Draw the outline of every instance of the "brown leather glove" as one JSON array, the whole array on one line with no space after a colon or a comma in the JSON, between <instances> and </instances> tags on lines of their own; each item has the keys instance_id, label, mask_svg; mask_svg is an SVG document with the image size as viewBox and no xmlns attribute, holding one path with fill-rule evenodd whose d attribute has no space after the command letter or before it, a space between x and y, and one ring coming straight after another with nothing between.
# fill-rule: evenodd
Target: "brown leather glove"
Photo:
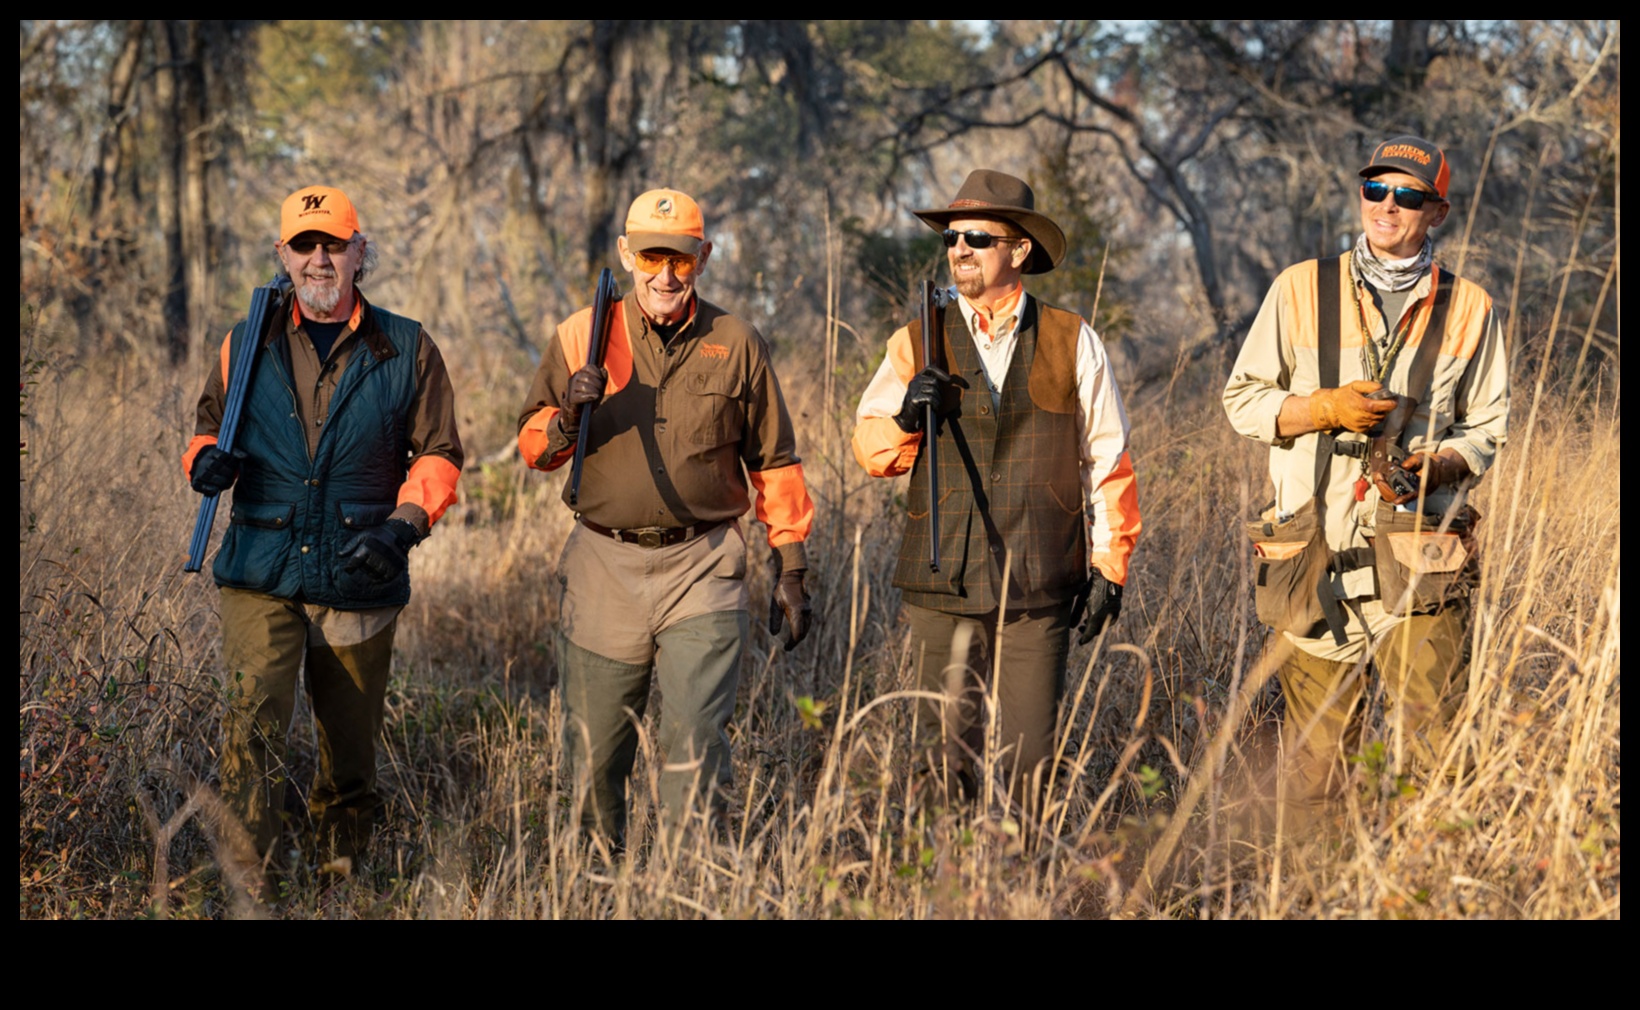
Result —
<instances>
[{"instance_id":1,"label":"brown leather glove","mask_svg":"<svg viewBox=\"0 0 1640 1010\"><path fill-rule=\"evenodd\" d=\"M1457 483L1472 475L1467 463L1456 453L1449 450L1439 453L1414 453L1401 464L1401 468L1422 481L1425 496L1440 487ZM1375 482L1380 495L1388 502L1398 505L1407 504L1417 499L1418 491L1399 496L1381 480Z\"/></svg>"},{"instance_id":2,"label":"brown leather glove","mask_svg":"<svg viewBox=\"0 0 1640 1010\"><path fill-rule=\"evenodd\" d=\"M604 397L608 373L600 366L588 363L574 373L564 396L565 408L560 416L560 424L566 435L572 437L577 436L584 407L589 404L597 404Z\"/></svg>"},{"instance_id":3,"label":"brown leather glove","mask_svg":"<svg viewBox=\"0 0 1640 1010\"><path fill-rule=\"evenodd\" d=\"M808 633L812 619L812 607L804 586L805 569L791 569L779 572L771 601L769 615L769 631L771 635L779 635L783 624L789 629L782 637L785 651L792 651Z\"/></svg>"},{"instance_id":4,"label":"brown leather glove","mask_svg":"<svg viewBox=\"0 0 1640 1010\"><path fill-rule=\"evenodd\" d=\"M1369 399L1367 395L1383 389L1380 383L1368 380L1357 380L1343 387L1318 389L1308 397L1312 426L1319 431L1330 431L1342 428L1350 431L1364 433L1375 427L1396 408L1397 400L1394 396L1381 399Z\"/></svg>"}]
</instances>

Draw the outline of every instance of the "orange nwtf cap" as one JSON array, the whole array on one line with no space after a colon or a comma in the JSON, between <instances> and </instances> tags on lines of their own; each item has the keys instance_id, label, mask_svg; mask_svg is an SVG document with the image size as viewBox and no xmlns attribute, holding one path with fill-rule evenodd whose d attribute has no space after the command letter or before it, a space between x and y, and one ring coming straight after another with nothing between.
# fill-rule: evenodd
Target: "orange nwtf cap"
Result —
<instances>
[{"instance_id":1,"label":"orange nwtf cap","mask_svg":"<svg viewBox=\"0 0 1640 1010\"><path fill-rule=\"evenodd\" d=\"M663 188L651 190L640 195L631 203L626 222L626 236L630 248L636 251L659 248L694 254L705 239L703 217L698 205L691 197L677 190Z\"/></svg>"},{"instance_id":2,"label":"orange nwtf cap","mask_svg":"<svg viewBox=\"0 0 1640 1010\"><path fill-rule=\"evenodd\" d=\"M338 189L322 186L309 186L295 192L285 199L281 210L280 245L304 232L317 231L348 241L360 230L356 210L347 196Z\"/></svg>"}]
</instances>

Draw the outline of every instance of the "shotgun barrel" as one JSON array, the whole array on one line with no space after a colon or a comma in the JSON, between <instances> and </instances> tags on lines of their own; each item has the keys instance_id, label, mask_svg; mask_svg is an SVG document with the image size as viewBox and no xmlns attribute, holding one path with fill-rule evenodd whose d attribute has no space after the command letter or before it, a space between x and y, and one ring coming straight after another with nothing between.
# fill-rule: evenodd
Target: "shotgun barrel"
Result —
<instances>
[{"instance_id":1,"label":"shotgun barrel","mask_svg":"<svg viewBox=\"0 0 1640 1010\"><path fill-rule=\"evenodd\" d=\"M239 348L230 361L222 418L216 445L224 452L233 452L242 418L244 404L264 335L276 308L291 285L290 277L282 272L266 284L255 289ZM214 522L220 495L205 495L200 502L184 571L192 574L201 570Z\"/></svg>"},{"instance_id":2,"label":"shotgun barrel","mask_svg":"<svg viewBox=\"0 0 1640 1010\"><path fill-rule=\"evenodd\" d=\"M940 572L940 536L938 443L937 439L939 415L935 405L927 405L924 418L923 465L927 469L929 486L930 572ZM924 280L921 289L920 325L922 359L925 367L945 368L943 357L943 318L947 292L930 281Z\"/></svg>"},{"instance_id":3,"label":"shotgun barrel","mask_svg":"<svg viewBox=\"0 0 1640 1010\"><path fill-rule=\"evenodd\" d=\"M620 299L621 295L612 271L606 267L601 271L595 291L592 324L588 349L588 362L603 367L609 326L613 309ZM578 504L583 468L595 404L589 403L582 410L572 466L568 499L571 508Z\"/></svg>"}]
</instances>

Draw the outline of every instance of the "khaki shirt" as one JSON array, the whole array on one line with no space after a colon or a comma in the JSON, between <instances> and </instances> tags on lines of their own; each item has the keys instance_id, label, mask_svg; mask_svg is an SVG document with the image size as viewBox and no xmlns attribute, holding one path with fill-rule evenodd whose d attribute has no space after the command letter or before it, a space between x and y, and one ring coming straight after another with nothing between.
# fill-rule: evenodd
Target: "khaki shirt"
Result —
<instances>
[{"instance_id":1,"label":"khaki shirt","mask_svg":"<svg viewBox=\"0 0 1640 1010\"><path fill-rule=\"evenodd\" d=\"M1291 395L1309 395L1320 387L1316 332L1316 260L1284 270L1272 286L1238 356L1222 397L1232 427L1242 434L1271 446L1269 469L1277 511L1294 512L1314 496L1317 432L1286 439L1277 434L1277 419L1283 402ZM1407 428L1406 447L1413 452L1456 451L1478 480L1492 465L1506 439L1509 398L1508 362L1500 325L1490 297L1476 285L1457 278L1445 328L1430 389ZM1379 496L1369 481L1364 501L1355 501L1357 480L1363 476L1363 462L1349 456L1334 456L1324 489L1327 544L1335 551L1368 546ZM1354 283L1346 256L1340 268L1343 285L1339 386L1371 377L1366 342L1356 316ZM1405 394L1424 320L1414 319L1414 330L1395 359L1385 384L1392 391ZM1335 578L1335 592L1344 599L1368 598L1375 592L1372 572L1363 568ZM1390 329L1368 296L1361 299L1370 337L1385 351ZM1427 314L1436 272L1430 271L1419 282L1401 312ZM1443 512L1463 499L1465 487L1445 486L1427 496L1426 511ZM1338 440L1367 440L1365 435L1343 432Z\"/></svg>"}]
</instances>

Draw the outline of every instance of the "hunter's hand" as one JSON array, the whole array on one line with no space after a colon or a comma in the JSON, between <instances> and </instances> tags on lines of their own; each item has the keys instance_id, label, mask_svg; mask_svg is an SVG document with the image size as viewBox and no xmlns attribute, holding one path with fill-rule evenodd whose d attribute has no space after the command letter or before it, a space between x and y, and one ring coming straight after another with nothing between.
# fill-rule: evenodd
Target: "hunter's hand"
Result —
<instances>
[{"instance_id":1,"label":"hunter's hand","mask_svg":"<svg viewBox=\"0 0 1640 1010\"><path fill-rule=\"evenodd\" d=\"M775 585L769 610L769 631L772 636L779 634L783 623L790 629L784 637L786 652L793 649L807 636L812 620L812 607L804 586L805 569L793 569L780 572Z\"/></svg>"},{"instance_id":2,"label":"hunter's hand","mask_svg":"<svg viewBox=\"0 0 1640 1010\"><path fill-rule=\"evenodd\" d=\"M1467 463L1453 451L1447 450L1437 454L1423 453L1414 453L1401 464L1401 468L1412 475L1422 486L1422 494L1427 495L1440 487L1460 482L1471 474ZM1396 505L1403 505L1415 501L1421 493L1417 490L1398 495L1381 480L1376 480L1375 485L1380 495L1384 500Z\"/></svg>"},{"instance_id":3,"label":"hunter's hand","mask_svg":"<svg viewBox=\"0 0 1640 1010\"><path fill-rule=\"evenodd\" d=\"M1078 635L1078 644L1087 644L1114 622L1120 613L1123 587L1106 579L1100 571L1096 570L1091 575L1086 606L1087 610Z\"/></svg>"},{"instance_id":4,"label":"hunter's hand","mask_svg":"<svg viewBox=\"0 0 1640 1010\"><path fill-rule=\"evenodd\" d=\"M241 449L226 453L215 445L207 445L196 455L191 469L190 484L193 490L201 494L210 496L219 495L231 488L237 479L242 461L248 457Z\"/></svg>"},{"instance_id":5,"label":"hunter's hand","mask_svg":"<svg viewBox=\"0 0 1640 1010\"><path fill-rule=\"evenodd\" d=\"M950 375L937 367L929 366L912 378L907 388L900 411L893 418L900 428L908 433L921 432L924 426L926 408L933 406L937 417L945 417L956 410L960 395L958 388Z\"/></svg>"},{"instance_id":6,"label":"hunter's hand","mask_svg":"<svg viewBox=\"0 0 1640 1010\"><path fill-rule=\"evenodd\" d=\"M390 519L384 524L361 531L344 541L337 551L343 557L342 570L351 575L362 575L371 582L381 585L391 582L403 574L408 565L408 551L424 538L411 523L402 519Z\"/></svg>"},{"instance_id":7,"label":"hunter's hand","mask_svg":"<svg viewBox=\"0 0 1640 1010\"><path fill-rule=\"evenodd\" d=\"M1319 389L1308 396L1312 427L1318 431L1333 431L1341 428L1352 432L1365 433L1374 428L1397 407L1398 399L1393 396L1382 399L1370 399L1367 394L1378 392L1383 388L1380 383L1368 380L1356 380L1343 387Z\"/></svg>"},{"instance_id":8,"label":"hunter's hand","mask_svg":"<svg viewBox=\"0 0 1640 1010\"><path fill-rule=\"evenodd\" d=\"M607 381L607 371L601 367L589 362L573 374L564 398L566 406L560 417L560 423L565 433L572 436L578 433L584 408L590 404L596 405L604 398Z\"/></svg>"}]
</instances>

